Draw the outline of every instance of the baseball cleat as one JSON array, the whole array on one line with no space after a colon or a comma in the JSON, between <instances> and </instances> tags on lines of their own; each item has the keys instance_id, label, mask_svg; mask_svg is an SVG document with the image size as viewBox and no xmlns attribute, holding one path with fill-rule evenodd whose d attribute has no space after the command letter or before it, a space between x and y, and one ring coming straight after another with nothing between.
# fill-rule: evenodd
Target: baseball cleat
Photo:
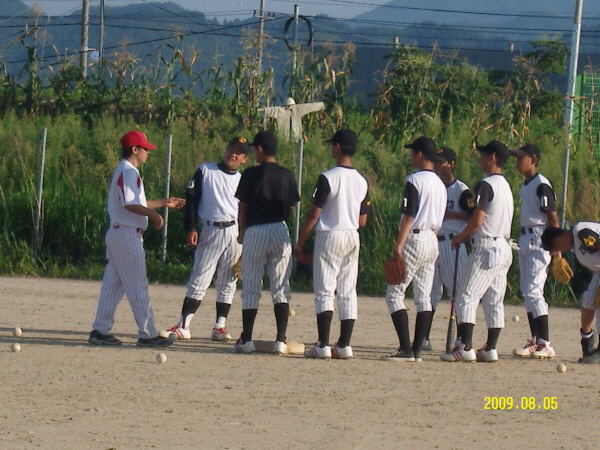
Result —
<instances>
[{"instance_id":1,"label":"baseball cleat","mask_svg":"<svg viewBox=\"0 0 600 450\"><path fill-rule=\"evenodd\" d=\"M98 331L94 330L90 333L90 335L87 342L93 345L114 346L121 346L123 342L116 338L111 334L103 334Z\"/></svg>"},{"instance_id":2,"label":"baseball cleat","mask_svg":"<svg viewBox=\"0 0 600 450\"><path fill-rule=\"evenodd\" d=\"M477 350L476 358L478 362L497 362L498 360L498 354L496 349L493 349L487 350L484 348Z\"/></svg>"},{"instance_id":3,"label":"baseball cleat","mask_svg":"<svg viewBox=\"0 0 600 450\"><path fill-rule=\"evenodd\" d=\"M186 329L179 327L177 325L173 327L167 330L167 331L172 333L175 334L178 340L190 340L191 338L191 333L189 329Z\"/></svg>"},{"instance_id":4,"label":"baseball cleat","mask_svg":"<svg viewBox=\"0 0 600 450\"><path fill-rule=\"evenodd\" d=\"M286 342L279 341L275 341L274 344L273 349L274 353L279 355L288 354L289 352L288 347Z\"/></svg>"},{"instance_id":5,"label":"baseball cleat","mask_svg":"<svg viewBox=\"0 0 600 450\"><path fill-rule=\"evenodd\" d=\"M212 341L227 342L231 341L231 335L227 333L226 329L223 327L224 328L219 328L215 327L212 331L211 336Z\"/></svg>"},{"instance_id":6,"label":"baseball cleat","mask_svg":"<svg viewBox=\"0 0 600 450\"><path fill-rule=\"evenodd\" d=\"M536 352L537 346L533 341L528 339L526 345L522 348L517 348L513 350L513 355L521 357L530 357L535 350Z\"/></svg>"},{"instance_id":7,"label":"baseball cleat","mask_svg":"<svg viewBox=\"0 0 600 450\"><path fill-rule=\"evenodd\" d=\"M592 334L592 336L588 338L582 337L581 342L582 350L583 354L583 358L590 356L594 353L595 349L594 344L594 337Z\"/></svg>"},{"instance_id":8,"label":"baseball cleat","mask_svg":"<svg viewBox=\"0 0 600 450\"><path fill-rule=\"evenodd\" d=\"M532 358L542 359L551 358L555 357L556 355L555 351L549 342L548 343L542 344L537 345L536 349L531 355Z\"/></svg>"},{"instance_id":9,"label":"baseball cleat","mask_svg":"<svg viewBox=\"0 0 600 450\"><path fill-rule=\"evenodd\" d=\"M477 359L475 350L472 348L468 351L464 349L464 344L461 344L453 348L453 350L449 353L444 353L440 354L440 360L448 362L456 362L460 361L465 362L473 362Z\"/></svg>"},{"instance_id":10,"label":"baseball cleat","mask_svg":"<svg viewBox=\"0 0 600 450\"><path fill-rule=\"evenodd\" d=\"M579 363L586 364L600 364L600 349L598 349L590 355L586 356L583 357L578 360Z\"/></svg>"},{"instance_id":11,"label":"baseball cleat","mask_svg":"<svg viewBox=\"0 0 600 450\"><path fill-rule=\"evenodd\" d=\"M353 358L353 353L352 348L349 344L345 347L340 347L339 348L337 344L333 347L332 352L332 358L335 359L349 359Z\"/></svg>"},{"instance_id":12,"label":"baseball cleat","mask_svg":"<svg viewBox=\"0 0 600 450\"><path fill-rule=\"evenodd\" d=\"M413 352L405 352L403 349L399 348L386 355L381 356L381 360L385 361L404 362L421 362L422 360L420 357L416 358Z\"/></svg>"},{"instance_id":13,"label":"baseball cleat","mask_svg":"<svg viewBox=\"0 0 600 450\"><path fill-rule=\"evenodd\" d=\"M424 339L423 342L421 349L421 350L426 351L432 351L432 346L430 340L426 339Z\"/></svg>"},{"instance_id":14,"label":"baseball cleat","mask_svg":"<svg viewBox=\"0 0 600 450\"><path fill-rule=\"evenodd\" d=\"M175 333L171 333L168 337L157 336L153 338L139 338L136 344L137 347L160 348L171 346L175 341L177 337Z\"/></svg>"},{"instance_id":15,"label":"baseball cleat","mask_svg":"<svg viewBox=\"0 0 600 450\"><path fill-rule=\"evenodd\" d=\"M254 352L255 350L255 346L253 341L252 340L248 341L245 343L243 343L241 337L240 337L233 346L233 351L236 353L240 353L249 354Z\"/></svg>"},{"instance_id":16,"label":"baseball cleat","mask_svg":"<svg viewBox=\"0 0 600 450\"><path fill-rule=\"evenodd\" d=\"M332 355L331 347L327 345L323 347L321 347L318 341L312 348L304 352L304 356L307 358L319 359L323 359L327 360L331 359Z\"/></svg>"}]
</instances>

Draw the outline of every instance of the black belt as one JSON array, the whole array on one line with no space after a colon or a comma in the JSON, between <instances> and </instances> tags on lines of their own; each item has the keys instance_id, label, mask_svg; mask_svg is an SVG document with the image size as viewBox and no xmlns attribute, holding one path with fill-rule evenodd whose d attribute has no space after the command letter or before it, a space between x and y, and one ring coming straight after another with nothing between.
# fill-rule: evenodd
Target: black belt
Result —
<instances>
[{"instance_id":1,"label":"black belt","mask_svg":"<svg viewBox=\"0 0 600 450\"><path fill-rule=\"evenodd\" d=\"M224 221L220 222L216 221L206 221L206 225L208 226L212 226L223 229L231 226L235 224L235 221Z\"/></svg>"},{"instance_id":2,"label":"black belt","mask_svg":"<svg viewBox=\"0 0 600 450\"><path fill-rule=\"evenodd\" d=\"M533 233L535 228L533 227L521 227L520 229L520 233L523 234L529 233Z\"/></svg>"},{"instance_id":3,"label":"black belt","mask_svg":"<svg viewBox=\"0 0 600 450\"><path fill-rule=\"evenodd\" d=\"M413 228L412 233L417 234L419 234L421 230L419 229L414 229Z\"/></svg>"},{"instance_id":4,"label":"black belt","mask_svg":"<svg viewBox=\"0 0 600 450\"><path fill-rule=\"evenodd\" d=\"M136 228L135 230L141 235L144 231L144 229L140 228ZM112 229L113 228L116 229L120 229L121 226L119 225L113 225ZM132 228L134 227L130 227L128 228Z\"/></svg>"},{"instance_id":5,"label":"black belt","mask_svg":"<svg viewBox=\"0 0 600 450\"><path fill-rule=\"evenodd\" d=\"M494 241L500 238L494 237L481 237L479 238L471 238L471 243L474 244L475 244L477 239L488 239Z\"/></svg>"},{"instance_id":6,"label":"black belt","mask_svg":"<svg viewBox=\"0 0 600 450\"><path fill-rule=\"evenodd\" d=\"M447 235L439 235L438 237L438 241L441 242L448 240L452 240L454 238L455 234L451 233Z\"/></svg>"}]
</instances>

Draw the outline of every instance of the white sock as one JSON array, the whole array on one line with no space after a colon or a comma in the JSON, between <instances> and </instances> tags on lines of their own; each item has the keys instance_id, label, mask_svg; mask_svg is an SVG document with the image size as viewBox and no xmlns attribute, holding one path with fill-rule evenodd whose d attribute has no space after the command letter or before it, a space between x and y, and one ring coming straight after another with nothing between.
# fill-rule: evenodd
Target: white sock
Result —
<instances>
[{"instance_id":1,"label":"white sock","mask_svg":"<svg viewBox=\"0 0 600 450\"><path fill-rule=\"evenodd\" d=\"M540 338L538 338L537 343L539 345L548 345L551 343L548 341L546 341Z\"/></svg>"},{"instance_id":2,"label":"white sock","mask_svg":"<svg viewBox=\"0 0 600 450\"><path fill-rule=\"evenodd\" d=\"M219 316L215 325L215 328L224 328L226 323L227 318L222 316Z\"/></svg>"},{"instance_id":3,"label":"white sock","mask_svg":"<svg viewBox=\"0 0 600 450\"><path fill-rule=\"evenodd\" d=\"M182 317L180 321L182 325L180 326L186 330L190 328L189 327L192 319L194 315L194 313L190 313L186 315L185 319Z\"/></svg>"}]
</instances>

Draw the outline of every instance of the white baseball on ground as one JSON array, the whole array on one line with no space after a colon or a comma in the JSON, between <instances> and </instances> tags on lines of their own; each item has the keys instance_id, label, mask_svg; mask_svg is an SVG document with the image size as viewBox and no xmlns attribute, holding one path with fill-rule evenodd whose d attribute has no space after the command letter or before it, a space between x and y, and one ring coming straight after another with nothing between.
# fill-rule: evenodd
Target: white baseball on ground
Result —
<instances>
[{"instance_id":1,"label":"white baseball on ground","mask_svg":"<svg viewBox=\"0 0 600 450\"><path fill-rule=\"evenodd\" d=\"M13 330L13 336L21 336L22 332L22 329L19 327L15 327Z\"/></svg>"},{"instance_id":2,"label":"white baseball on ground","mask_svg":"<svg viewBox=\"0 0 600 450\"><path fill-rule=\"evenodd\" d=\"M520 317L517 315L516 315L512 317L513 322L520 322Z\"/></svg>"},{"instance_id":3,"label":"white baseball on ground","mask_svg":"<svg viewBox=\"0 0 600 450\"><path fill-rule=\"evenodd\" d=\"M161 364L166 362L167 358L166 354L161 352L156 355L156 361Z\"/></svg>"},{"instance_id":4,"label":"white baseball on ground","mask_svg":"<svg viewBox=\"0 0 600 450\"><path fill-rule=\"evenodd\" d=\"M565 373L567 371L567 367L564 363L560 363L559 365L558 363L556 370L560 373Z\"/></svg>"},{"instance_id":5,"label":"white baseball on ground","mask_svg":"<svg viewBox=\"0 0 600 450\"><path fill-rule=\"evenodd\" d=\"M295 316L296 314L295 310L294 309L290 309L288 313L289 316Z\"/></svg>"},{"instance_id":6,"label":"white baseball on ground","mask_svg":"<svg viewBox=\"0 0 600 450\"><path fill-rule=\"evenodd\" d=\"M10 345L12 346L10 347L12 352L17 352L21 351L21 345L18 343L14 343Z\"/></svg>"}]
</instances>

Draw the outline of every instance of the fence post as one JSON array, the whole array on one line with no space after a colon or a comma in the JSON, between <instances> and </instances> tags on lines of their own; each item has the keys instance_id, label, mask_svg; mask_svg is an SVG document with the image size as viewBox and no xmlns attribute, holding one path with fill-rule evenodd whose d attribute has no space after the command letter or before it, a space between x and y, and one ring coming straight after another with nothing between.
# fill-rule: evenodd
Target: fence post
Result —
<instances>
[{"instance_id":1,"label":"fence post","mask_svg":"<svg viewBox=\"0 0 600 450\"><path fill-rule=\"evenodd\" d=\"M165 180L165 193L164 198L170 198L170 189L171 167L172 143L172 136L171 134L167 136L166 143L167 148L166 157ZM168 226L169 208L165 206L163 210L164 222L163 230L162 247L161 262L166 263L167 238L168 234Z\"/></svg>"},{"instance_id":2,"label":"fence post","mask_svg":"<svg viewBox=\"0 0 600 450\"><path fill-rule=\"evenodd\" d=\"M45 156L47 132L47 128L43 128L41 136L40 149L40 158L38 180L36 195L36 207L34 219L33 251L33 259L37 264L39 245L39 234L41 215L43 188L43 183L45 160Z\"/></svg>"}]
</instances>

